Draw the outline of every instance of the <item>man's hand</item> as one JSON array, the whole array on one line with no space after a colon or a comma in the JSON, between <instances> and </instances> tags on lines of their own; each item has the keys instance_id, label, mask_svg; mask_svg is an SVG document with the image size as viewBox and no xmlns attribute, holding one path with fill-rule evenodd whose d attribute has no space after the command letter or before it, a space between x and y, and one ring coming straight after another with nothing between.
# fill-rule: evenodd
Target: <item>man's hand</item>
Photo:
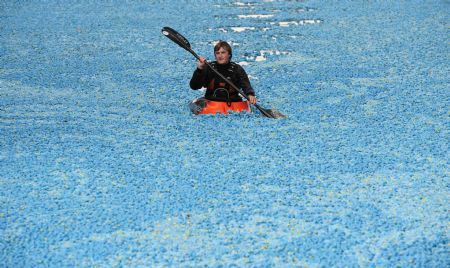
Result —
<instances>
[{"instance_id":1,"label":"man's hand","mask_svg":"<svg viewBox=\"0 0 450 268\"><path fill-rule=\"evenodd\" d=\"M206 62L205 64L206 59L202 57L201 56L199 61L197 61L197 68L201 70L203 70L206 64Z\"/></svg>"},{"instance_id":2,"label":"man's hand","mask_svg":"<svg viewBox=\"0 0 450 268\"><path fill-rule=\"evenodd\" d=\"M256 104L257 100L256 96L251 95L247 96L249 97L249 102L252 104Z\"/></svg>"}]
</instances>

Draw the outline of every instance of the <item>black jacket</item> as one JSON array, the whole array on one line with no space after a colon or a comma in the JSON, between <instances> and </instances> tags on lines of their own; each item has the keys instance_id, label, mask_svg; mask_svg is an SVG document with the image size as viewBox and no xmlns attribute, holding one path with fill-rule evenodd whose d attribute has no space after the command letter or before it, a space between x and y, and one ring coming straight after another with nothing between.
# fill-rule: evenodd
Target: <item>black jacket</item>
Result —
<instances>
[{"instance_id":1,"label":"black jacket","mask_svg":"<svg viewBox=\"0 0 450 268\"><path fill-rule=\"evenodd\" d=\"M205 87L207 89L204 98L215 101L224 101L231 102L242 101L242 100L237 91L228 84L207 66L202 70L197 68L194 72L190 82L190 87L195 90ZM231 62L227 64L221 65L215 61L210 63L216 70L231 81L234 85L243 90L246 95L256 95L251 85L248 77L244 69L238 64Z\"/></svg>"}]
</instances>

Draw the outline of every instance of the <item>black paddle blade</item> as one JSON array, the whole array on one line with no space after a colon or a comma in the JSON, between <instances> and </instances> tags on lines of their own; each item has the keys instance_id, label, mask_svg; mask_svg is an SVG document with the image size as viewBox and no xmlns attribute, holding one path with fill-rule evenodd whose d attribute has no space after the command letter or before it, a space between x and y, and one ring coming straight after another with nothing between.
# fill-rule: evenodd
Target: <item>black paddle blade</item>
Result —
<instances>
[{"instance_id":1,"label":"black paddle blade","mask_svg":"<svg viewBox=\"0 0 450 268\"><path fill-rule=\"evenodd\" d=\"M288 117L278 111L273 109L264 109L264 113L261 113L266 117L267 117L275 119L283 119Z\"/></svg>"},{"instance_id":2,"label":"black paddle blade","mask_svg":"<svg viewBox=\"0 0 450 268\"><path fill-rule=\"evenodd\" d=\"M278 111L274 109L266 109L262 107L258 104L254 104L255 107L260 111L262 115L268 118L279 119L286 118L288 117Z\"/></svg>"},{"instance_id":3,"label":"black paddle blade","mask_svg":"<svg viewBox=\"0 0 450 268\"><path fill-rule=\"evenodd\" d=\"M161 31L163 35L164 35L180 46L185 49L187 49L191 47L189 41L183 36L179 33L173 29L169 27L163 27Z\"/></svg>"}]
</instances>

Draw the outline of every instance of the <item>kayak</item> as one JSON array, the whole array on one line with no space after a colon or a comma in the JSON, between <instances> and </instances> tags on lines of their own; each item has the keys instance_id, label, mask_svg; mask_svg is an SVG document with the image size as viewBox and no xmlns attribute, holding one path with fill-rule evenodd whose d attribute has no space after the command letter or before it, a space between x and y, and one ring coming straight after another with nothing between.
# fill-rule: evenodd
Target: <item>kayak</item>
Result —
<instances>
[{"instance_id":1,"label":"kayak","mask_svg":"<svg viewBox=\"0 0 450 268\"><path fill-rule=\"evenodd\" d=\"M216 113L225 114L229 114L230 111L235 113L242 112L246 111L247 113L251 111L249 103L247 101L231 102L224 102L214 101L208 100L204 98L200 98L192 101L189 105L190 110L196 115L201 114L218 114Z\"/></svg>"}]
</instances>

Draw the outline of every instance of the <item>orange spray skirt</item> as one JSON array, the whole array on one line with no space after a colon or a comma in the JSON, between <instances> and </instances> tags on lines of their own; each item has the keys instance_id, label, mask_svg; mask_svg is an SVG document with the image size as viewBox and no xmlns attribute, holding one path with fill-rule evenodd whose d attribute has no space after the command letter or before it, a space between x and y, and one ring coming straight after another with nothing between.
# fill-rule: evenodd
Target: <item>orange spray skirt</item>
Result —
<instances>
[{"instance_id":1,"label":"orange spray skirt","mask_svg":"<svg viewBox=\"0 0 450 268\"><path fill-rule=\"evenodd\" d=\"M234 102L222 102L206 100L206 107L205 107L197 114L217 114L215 113L228 114L230 111L235 112L241 112L245 111L250 112L250 107L248 102L246 101Z\"/></svg>"}]
</instances>

